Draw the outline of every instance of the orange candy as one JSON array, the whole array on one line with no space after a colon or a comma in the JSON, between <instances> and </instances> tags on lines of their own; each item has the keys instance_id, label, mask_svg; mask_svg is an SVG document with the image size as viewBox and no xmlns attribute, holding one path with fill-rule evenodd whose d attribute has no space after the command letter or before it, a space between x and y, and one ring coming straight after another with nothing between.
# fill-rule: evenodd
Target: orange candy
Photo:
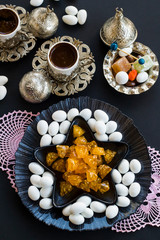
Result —
<instances>
[{"instance_id":1,"label":"orange candy","mask_svg":"<svg viewBox=\"0 0 160 240\"><path fill-rule=\"evenodd\" d=\"M82 181L82 180L81 176L77 175L73 174L75 175L69 175L67 180L68 180L69 183L73 186L74 186L78 187L79 185Z\"/></svg>"},{"instance_id":2,"label":"orange candy","mask_svg":"<svg viewBox=\"0 0 160 240\"><path fill-rule=\"evenodd\" d=\"M46 157L46 160L47 166L51 166L54 161L58 158L58 154L53 152L49 152Z\"/></svg>"},{"instance_id":3,"label":"orange candy","mask_svg":"<svg viewBox=\"0 0 160 240\"><path fill-rule=\"evenodd\" d=\"M60 195L63 196L71 192L73 188L71 184L68 182L63 181L61 182L60 183Z\"/></svg>"},{"instance_id":4,"label":"orange candy","mask_svg":"<svg viewBox=\"0 0 160 240\"><path fill-rule=\"evenodd\" d=\"M85 131L77 125L73 125L73 136L74 138L73 145L69 146L65 145L57 145L56 148L57 153L51 152L47 154L46 159L47 166L51 166L53 170L63 173L62 175L63 181L60 182L60 195L63 196L70 193L73 189L73 187L79 188L89 193L92 190L96 192L98 191L102 194L109 190L109 181L102 181L112 169L107 164L111 162L117 152L107 149L106 151L103 147L99 147L95 141L88 142L84 135Z\"/></svg>"},{"instance_id":5,"label":"orange candy","mask_svg":"<svg viewBox=\"0 0 160 240\"><path fill-rule=\"evenodd\" d=\"M74 158L68 158L66 162L66 164L67 172L71 172L76 170L78 166L78 160Z\"/></svg>"},{"instance_id":6,"label":"orange candy","mask_svg":"<svg viewBox=\"0 0 160 240\"><path fill-rule=\"evenodd\" d=\"M60 159L56 161L55 161L52 166L52 170L53 169L60 172L65 172L66 171L65 164L65 163L64 159Z\"/></svg>"},{"instance_id":7,"label":"orange candy","mask_svg":"<svg viewBox=\"0 0 160 240\"><path fill-rule=\"evenodd\" d=\"M133 69L135 70L130 71L128 77L129 75L129 80L132 81L134 81L136 78L137 74L137 70Z\"/></svg>"},{"instance_id":8,"label":"orange candy","mask_svg":"<svg viewBox=\"0 0 160 240\"><path fill-rule=\"evenodd\" d=\"M96 181L98 177L98 176L95 170L93 169L89 169L89 171L88 169L86 173L87 177L87 181L89 182Z\"/></svg>"},{"instance_id":9,"label":"orange candy","mask_svg":"<svg viewBox=\"0 0 160 240\"><path fill-rule=\"evenodd\" d=\"M88 150L87 146L83 145L79 146L75 146L75 150L78 158L84 158L88 156Z\"/></svg>"},{"instance_id":10,"label":"orange candy","mask_svg":"<svg viewBox=\"0 0 160 240\"><path fill-rule=\"evenodd\" d=\"M63 145L57 145L56 148L58 155L60 158L64 158L69 150L69 146Z\"/></svg>"},{"instance_id":11,"label":"orange candy","mask_svg":"<svg viewBox=\"0 0 160 240\"><path fill-rule=\"evenodd\" d=\"M73 125L73 136L74 138L81 137L85 132L82 128L77 125Z\"/></svg>"}]
</instances>

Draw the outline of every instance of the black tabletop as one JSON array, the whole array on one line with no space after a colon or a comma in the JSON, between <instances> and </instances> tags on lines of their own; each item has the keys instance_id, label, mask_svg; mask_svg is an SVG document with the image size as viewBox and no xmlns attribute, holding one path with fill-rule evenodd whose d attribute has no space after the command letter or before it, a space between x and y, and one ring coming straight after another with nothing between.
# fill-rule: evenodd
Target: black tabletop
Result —
<instances>
[{"instance_id":1,"label":"black tabletop","mask_svg":"<svg viewBox=\"0 0 160 240\"><path fill-rule=\"evenodd\" d=\"M125 16L131 19L137 28L138 32L138 41L150 47L155 54L160 57L159 47L160 31L159 25L160 17L159 12L160 4L159 0L145 1L147 0L136 0L132 1L124 0L98 0L61 0L57 2L52 0L45 0L42 6L46 7L49 3L53 7L60 21L59 27L55 35L56 36L68 35L81 40L88 45L89 45L95 57L96 65L97 69L93 79L85 90L70 97L89 96L107 102L117 107L124 113L134 120L134 122L146 140L146 144L159 150L160 136L160 126L159 122L160 116L159 104L160 100L160 90L159 79L156 83L149 91L139 95L129 96L119 93L109 86L103 75L103 71L102 66L104 57L108 49L101 41L99 35L99 31L105 20L114 15L116 6L123 7ZM21 239L28 240L65 238L70 239L95 239L99 238L104 239L138 239L143 239L148 240L152 238L157 239L160 234L159 228L148 226L141 230L134 233L117 233L109 229L90 232L68 232L55 229L57 228L47 226L43 223L36 220L22 204L18 196L11 187L6 174L1 171L0 178L0 210L1 214L0 225L0 240ZM16 110L26 110L36 113L65 98L53 95L46 101L38 105L31 104L22 99L19 92L19 82L23 75L32 69L32 60L37 50L44 41L38 40L34 49L26 56L17 62L11 63L4 63L0 62L0 75L5 75L10 79L6 86L8 91L6 98L0 102L0 116ZM79 9L86 9L88 13L88 18L85 25L69 26L64 24L61 19L64 14L64 10L67 5L74 5ZM21 6L25 8L29 11L33 9L30 5L28 0L23 1L19 0L1 0L0 4L13 4Z\"/></svg>"}]
</instances>

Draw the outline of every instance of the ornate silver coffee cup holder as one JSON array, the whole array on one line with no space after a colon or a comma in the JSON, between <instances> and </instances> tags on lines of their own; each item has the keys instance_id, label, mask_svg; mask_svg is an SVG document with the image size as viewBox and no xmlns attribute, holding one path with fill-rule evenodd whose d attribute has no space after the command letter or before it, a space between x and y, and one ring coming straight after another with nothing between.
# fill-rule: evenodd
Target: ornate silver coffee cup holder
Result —
<instances>
[{"instance_id":1,"label":"ornate silver coffee cup holder","mask_svg":"<svg viewBox=\"0 0 160 240\"><path fill-rule=\"evenodd\" d=\"M96 68L94 57L89 47L89 46L78 40L74 38L68 36L65 36L61 37L57 37L53 39L44 42L39 49L33 59L32 64L33 70L40 71L46 74L50 79L52 83L52 94L55 94L59 96L65 96L74 94L84 90L88 85L92 79L94 75ZM79 62L79 67L66 79L65 77L65 81L62 81L61 76L60 76L55 79L54 78L52 73L48 66L47 55L48 57L48 52L51 46L55 43L59 42L61 41L66 41L70 42L76 46L79 52L80 59Z\"/></svg>"},{"instance_id":2,"label":"ornate silver coffee cup holder","mask_svg":"<svg viewBox=\"0 0 160 240\"><path fill-rule=\"evenodd\" d=\"M4 7L10 8L16 11L18 14L20 18L21 24L21 30L17 32L15 36L13 38L9 39L4 42L0 41L0 61L5 62L13 62L17 61L21 58L25 56L27 54L34 48L36 43L36 39L32 33L29 30L27 26L27 16L28 14L24 8L19 6L11 5L0 5L0 8L6 8Z\"/></svg>"}]
</instances>

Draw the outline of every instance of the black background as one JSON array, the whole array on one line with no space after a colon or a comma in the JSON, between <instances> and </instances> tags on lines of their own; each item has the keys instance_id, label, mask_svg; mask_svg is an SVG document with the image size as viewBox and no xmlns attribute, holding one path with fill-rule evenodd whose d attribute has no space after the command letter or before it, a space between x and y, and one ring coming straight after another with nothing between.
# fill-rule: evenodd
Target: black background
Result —
<instances>
[{"instance_id":1,"label":"black background","mask_svg":"<svg viewBox=\"0 0 160 240\"><path fill-rule=\"evenodd\" d=\"M146 139L147 144L154 147L158 150L160 141L160 127L159 123L160 115L159 105L160 99L160 90L159 79L156 83L150 90L143 94L132 96L128 96L117 92L109 86L103 75L102 65L104 57L108 49L101 41L99 35L99 31L105 20L114 15L116 6L123 7L125 16L131 19L137 27L138 33L138 41L150 47L156 54L159 59L160 55L159 49L160 37L160 29L159 25L160 21L160 4L159 0L136 0L132 1L126 0L61 0L58 2L51 0L45 0L42 6L46 7L49 3L55 10L55 12L59 18L60 22L58 30L54 36L69 35L78 39L89 45L95 57L97 70L91 83L84 91L74 95L74 97L83 96L88 96L105 101L117 107L124 113L133 119L135 124ZM125 234L113 232L109 229L90 232L69 232L55 229L54 227L49 227L35 219L22 204L18 196L11 187L6 174L3 172L0 173L0 240L21 239L27 240L59 239L98 239L124 239L134 239L138 240L143 239L148 240L152 238L157 240L160 235L160 229L148 226L141 230L134 233ZM7 86L8 93L5 99L0 102L0 116L14 110L26 110L36 113L65 98L52 95L47 101L37 105L29 104L22 99L19 93L18 83L24 74L32 69L32 60L38 48L42 44L43 40L38 40L36 46L27 56L15 63L0 63L0 75L6 75L9 79ZM64 24L61 19L64 14L64 10L67 5L74 5L79 9L86 9L88 13L88 18L85 25L69 26ZM25 7L29 12L33 9L30 5L28 0L0 0L0 4L13 4Z\"/></svg>"}]
</instances>

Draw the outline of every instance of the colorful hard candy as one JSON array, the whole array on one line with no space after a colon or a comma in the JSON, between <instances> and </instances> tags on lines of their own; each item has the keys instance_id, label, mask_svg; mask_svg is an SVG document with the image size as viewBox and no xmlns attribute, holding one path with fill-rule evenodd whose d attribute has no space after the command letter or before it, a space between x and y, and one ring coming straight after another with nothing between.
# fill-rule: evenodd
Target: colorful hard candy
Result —
<instances>
[{"instance_id":1,"label":"colorful hard candy","mask_svg":"<svg viewBox=\"0 0 160 240\"><path fill-rule=\"evenodd\" d=\"M119 59L115 62L114 63L112 66L113 71L114 69L115 74L116 74L121 71L128 72L131 68L131 64L129 62L126 57L123 57Z\"/></svg>"},{"instance_id":2,"label":"colorful hard candy","mask_svg":"<svg viewBox=\"0 0 160 240\"><path fill-rule=\"evenodd\" d=\"M145 55L144 57L143 55L143 58L145 62L144 64L140 64L139 61L140 60L135 61L133 65L134 69L138 71L136 72L140 72L138 73L143 72L144 72L148 70L153 66L153 62L150 56L149 55Z\"/></svg>"},{"instance_id":3,"label":"colorful hard candy","mask_svg":"<svg viewBox=\"0 0 160 240\"><path fill-rule=\"evenodd\" d=\"M133 69L134 70L130 71L128 77L129 75L129 80L132 81L134 81L136 78L137 74L137 70Z\"/></svg>"}]
</instances>

